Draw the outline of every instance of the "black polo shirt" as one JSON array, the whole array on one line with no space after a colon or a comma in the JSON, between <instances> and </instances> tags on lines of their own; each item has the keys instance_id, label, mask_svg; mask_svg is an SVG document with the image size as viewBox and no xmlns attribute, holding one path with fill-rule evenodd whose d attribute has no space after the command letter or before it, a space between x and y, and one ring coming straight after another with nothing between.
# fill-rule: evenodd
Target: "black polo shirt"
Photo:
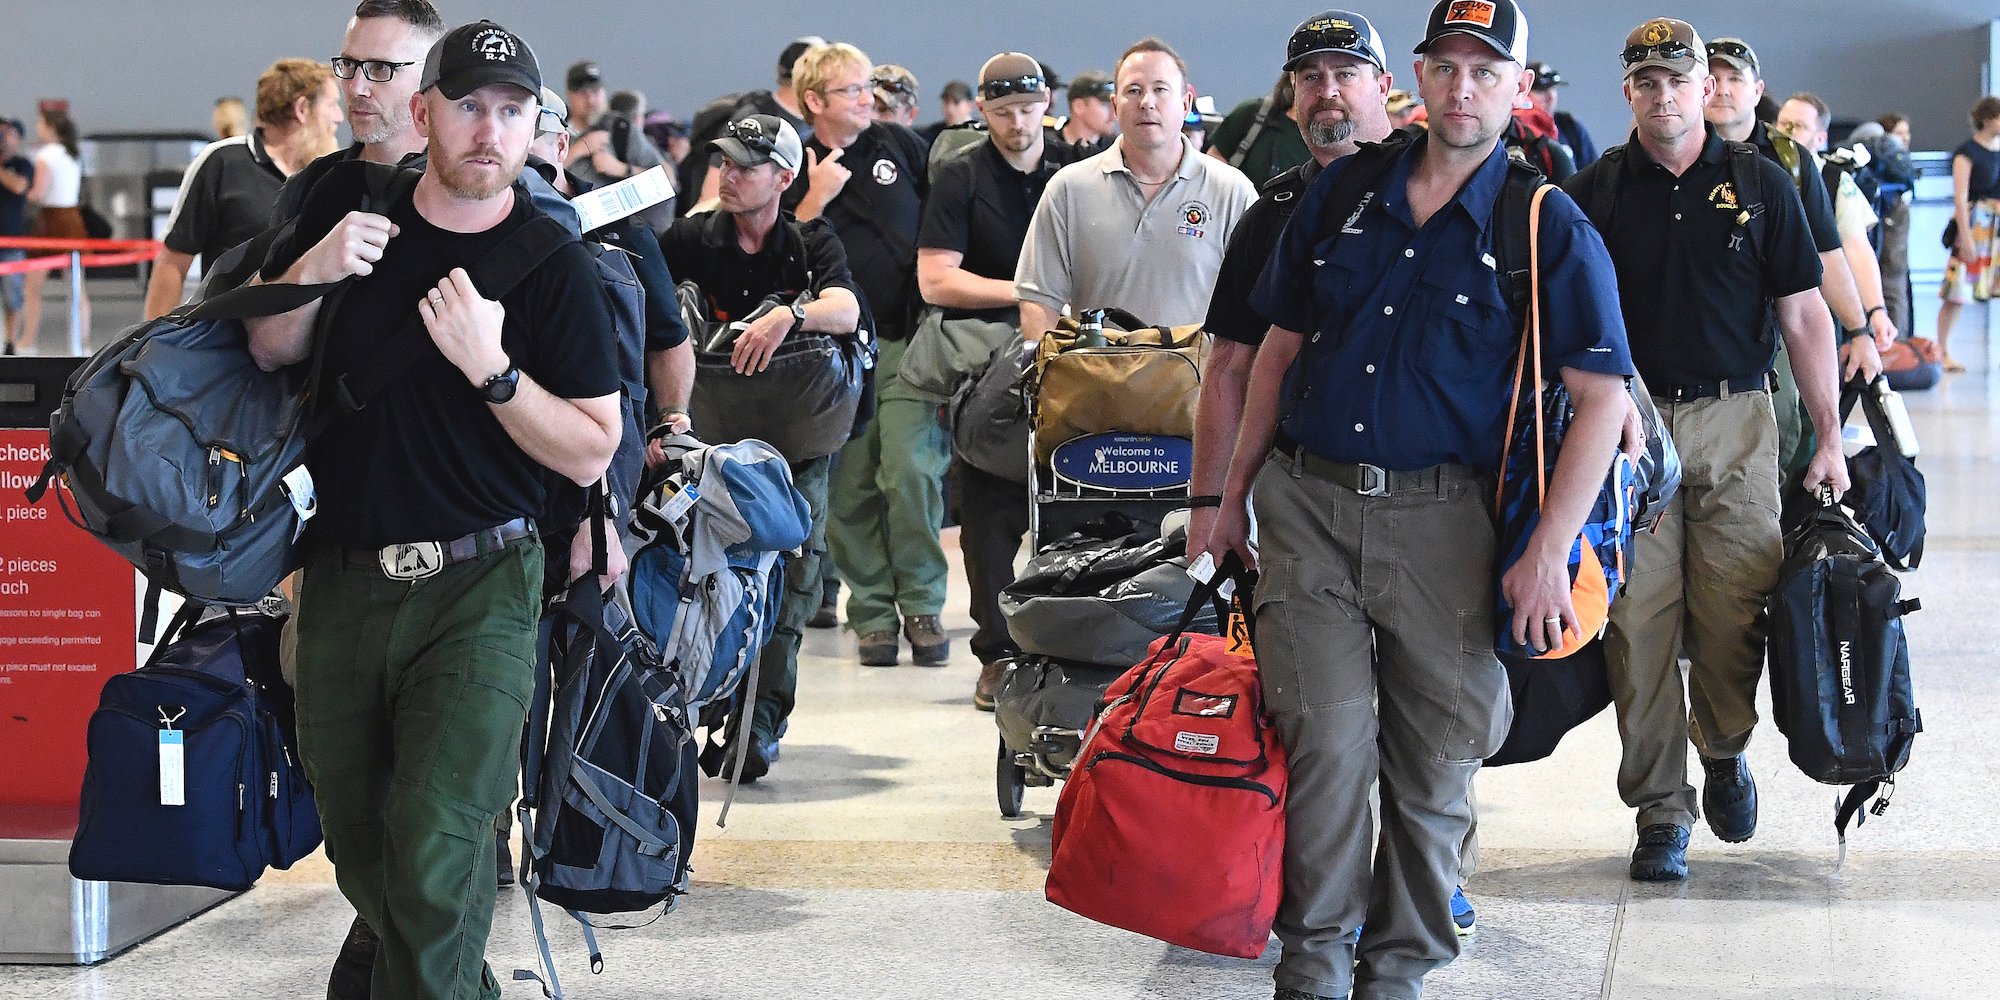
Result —
<instances>
[{"instance_id":1,"label":"black polo shirt","mask_svg":"<svg viewBox=\"0 0 2000 1000\"><path fill-rule=\"evenodd\" d=\"M862 132L844 152L840 162L853 174L822 214L845 248L855 284L866 298L884 340L905 340L913 329L920 300L915 273L915 251L923 201L930 191L927 174L928 143L906 126L877 122ZM802 166L797 180L783 196L782 205L788 211L795 210L809 192L810 176ZM805 147L822 161L833 153L816 135Z\"/></svg>"},{"instance_id":2,"label":"black polo shirt","mask_svg":"<svg viewBox=\"0 0 2000 1000\"><path fill-rule=\"evenodd\" d=\"M1324 168L1311 157L1304 164L1287 169L1260 186L1258 198L1238 222L1225 252L1205 321L1205 329L1216 336L1254 347L1260 347L1272 323L1254 308L1250 297L1301 197Z\"/></svg>"},{"instance_id":3,"label":"black polo shirt","mask_svg":"<svg viewBox=\"0 0 2000 1000\"><path fill-rule=\"evenodd\" d=\"M1791 175L1772 160L1758 159L1759 195L1767 217L1762 227L1763 253L1757 251L1741 218L1746 201L1735 191L1726 143L1710 130L1700 158L1677 178L1648 155L1635 136L1568 180L1564 189L1587 206L1600 171L1620 170L1618 201L1610 230L1603 235L1616 269L1619 295L1634 364L1654 392L1666 392L1666 387L1747 377L1771 370L1776 351L1773 300L1818 287L1822 270Z\"/></svg>"},{"instance_id":4,"label":"black polo shirt","mask_svg":"<svg viewBox=\"0 0 2000 1000\"><path fill-rule=\"evenodd\" d=\"M713 211L676 220L660 239L668 267L680 281L693 281L701 288L712 320L727 321L747 315L772 295L787 303L809 288L816 297L832 286L855 290L843 244L826 222L817 220L801 224L782 214L776 229L757 254L745 253L738 242L735 215Z\"/></svg>"},{"instance_id":5,"label":"black polo shirt","mask_svg":"<svg viewBox=\"0 0 2000 1000\"><path fill-rule=\"evenodd\" d=\"M1838 227L1833 202L1823 179L1811 163L1809 153L1795 144L1794 148L1804 163L1793 183L1802 201L1805 214L1817 252L1826 253L1841 250L1843 243ZM1771 125L1759 121L1753 130L1750 141L1764 157L1779 165L1789 178L1793 175L1779 156L1770 133Z\"/></svg>"},{"instance_id":6,"label":"black polo shirt","mask_svg":"<svg viewBox=\"0 0 2000 1000\"><path fill-rule=\"evenodd\" d=\"M924 208L918 247L954 251L963 254L962 269L980 277L1012 282L1033 214L1051 177L1070 161L1068 145L1045 142L1041 162L1033 172L1023 172L1013 167L987 137L980 140L972 150L941 165ZM1017 306L990 310L946 309L946 318L977 317L1010 322L1017 314Z\"/></svg>"},{"instance_id":7,"label":"black polo shirt","mask_svg":"<svg viewBox=\"0 0 2000 1000\"><path fill-rule=\"evenodd\" d=\"M230 249L264 231L286 177L268 155L259 127L247 135L216 142L205 148L190 167L182 185L163 242L168 249L200 258L205 266Z\"/></svg>"}]
</instances>

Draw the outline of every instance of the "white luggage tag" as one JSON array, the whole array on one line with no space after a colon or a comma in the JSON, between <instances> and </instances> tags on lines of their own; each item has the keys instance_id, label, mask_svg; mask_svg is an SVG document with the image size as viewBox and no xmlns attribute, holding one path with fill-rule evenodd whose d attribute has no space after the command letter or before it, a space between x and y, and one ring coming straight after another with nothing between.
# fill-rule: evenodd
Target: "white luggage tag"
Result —
<instances>
[{"instance_id":1,"label":"white luggage tag","mask_svg":"<svg viewBox=\"0 0 2000 1000\"><path fill-rule=\"evenodd\" d=\"M302 535L307 522L317 513L316 489L311 474L304 465L299 465L281 479L282 487L298 517L293 539L296 543Z\"/></svg>"},{"instance_id":2,"label":"white luggage tag","mask_svg":"<svg viewBox=\"0 0 2000 1000\"><path fill-rule=\"evenodd\" d=\"M580 230L587 233L663 202L675 194L672 177L663 166L657 166L619 182L594 189L571 200L570 204L578 213Z\"/></svg>"},{"instance_id":3,"label":"white luggage tag","mask_svg":"<svg viewBox=\"0 0 2000 1000\"><path fill-rule=\"evenodd\" d=\"M160 804L164 806L186 806L184 733L172 727L187 710L181 707L171 718L167 715L165 707L158 707L163 728L158 732Z\"/></svg>"}]
</instances>

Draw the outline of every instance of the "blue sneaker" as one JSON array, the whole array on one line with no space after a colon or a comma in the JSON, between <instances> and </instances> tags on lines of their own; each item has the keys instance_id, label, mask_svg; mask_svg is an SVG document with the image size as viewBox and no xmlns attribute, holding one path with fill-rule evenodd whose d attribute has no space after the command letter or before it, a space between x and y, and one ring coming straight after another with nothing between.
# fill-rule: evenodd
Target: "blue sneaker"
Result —
<instances>
[{"instance_id":1,"label":"blue sneaker","mask_svg":"<svg viewBox=\"0 0 2000 1000\"><path fill-rule=\"evenodd\" d=\"M1456 932L1460 937L1472 936L1476 928L1476 917L1475 910L1466 898L1461 887L1456 887L1451 900L1451 910Z\"/></svg>"},{"instance_id":2,"label":"blue sneaker","mask_svg":"<svg viewBox=\"0 0 2000 1000\"><path fill-rule=\"evenodd\" d=\"M780 755L780 741L777 737L767 741L758 741L756 747L767 764L776 762Z\"/></svg>"}]
</instances>

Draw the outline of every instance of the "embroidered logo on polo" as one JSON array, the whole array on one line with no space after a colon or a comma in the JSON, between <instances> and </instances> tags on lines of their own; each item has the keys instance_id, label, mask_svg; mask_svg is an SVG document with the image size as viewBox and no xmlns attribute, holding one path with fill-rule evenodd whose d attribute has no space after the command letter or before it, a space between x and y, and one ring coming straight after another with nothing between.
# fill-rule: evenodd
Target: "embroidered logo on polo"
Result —
<instances>
[{"instance_id":1,"label":"embroidered logo on polo","mask_svg":"<svg viewBox=\"0 0 2000 1000\"><path fill-rule=\"evenodd\" d=\"M1212 217L1212 211L1203 203L1194 201L1183 204L1179 210L1180 224L1176 229L1180 234L1197 238L1206 237L1205 225Z\"/></svg>"},{"instance_id":2,"label":"embroidered logo on polo","mask_svg":"<svg viewBox=\"0 0 2000 1000\"><path fill-rule=\"evenodd\" d=\"M518 48L515 38L507 31L496 28L490 28L481 31L473 37L472 44L474 51L489 61L506 61L516 58L518 54Z\"/></svg>"},{"instance_id":3,"label":"embroidered logo on polo","mask_svg":"<svg viewBox=\"0 0 2000 1000\"><path fill-rule=\"evenodd\" d=\"M898 179L900 175L897 165L891 160L884 158L876 161L872 168L873 179L879 184L885 186L894 184Z\"/></svg>"},{"instance_id":4,"label":"embroidered logo on polo","mask_svg":"<svg viewBox=\"0 0 2000 1000\"><path fill-rule=\"evenodd\" d=\"M1375 196L1374 191L1365 192L1354 210L1342 225L1341 234L1359 234L1363 232L1356 224Z\"/></svg>"},{"instance_id":5,"label":"embroidered logo on polo","mask_svg":"<svg viewBox=\"0 0 2000 1000\"><path fill-rule=\"evenodd\" d=\"M1483 27L1492 27L1496 9L1496 4L1490 0L1459 0L1452 4L1445 19L1445 24L1471 24Z\"/></svg>"},{"instance_id":6,"label":"embroidered logo on polo","mask_svg":"<svg viewBox=\"0 0 2000 1000\"><path fill-rule=\"evenodd\" d=\"M1738 197L1731 181L1724 181L1709 192L1708 198L1716 208L1735 212L1739 207Z\"/></svg>"}]
</instances>

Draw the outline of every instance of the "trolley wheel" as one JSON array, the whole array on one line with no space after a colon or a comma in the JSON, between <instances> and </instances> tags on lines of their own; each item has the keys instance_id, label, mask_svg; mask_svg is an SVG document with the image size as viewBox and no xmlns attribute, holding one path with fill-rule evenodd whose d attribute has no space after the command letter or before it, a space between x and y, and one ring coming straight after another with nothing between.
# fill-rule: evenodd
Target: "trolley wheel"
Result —
<instances>
[{"instance_id":1,"label":"trolley wheel","mask_svg":"<svg viewBox=\"0 0 2000 1000\"><path fill-rule=\"evenodd\" d=\"M1018 819L1022 814L1026 777L1026 770L1015 762L1014 756L1007 746L1004 737L1000 739L996 767L996 788L1000 814L1004 819Z\"/></svg>"}]
</instances>

